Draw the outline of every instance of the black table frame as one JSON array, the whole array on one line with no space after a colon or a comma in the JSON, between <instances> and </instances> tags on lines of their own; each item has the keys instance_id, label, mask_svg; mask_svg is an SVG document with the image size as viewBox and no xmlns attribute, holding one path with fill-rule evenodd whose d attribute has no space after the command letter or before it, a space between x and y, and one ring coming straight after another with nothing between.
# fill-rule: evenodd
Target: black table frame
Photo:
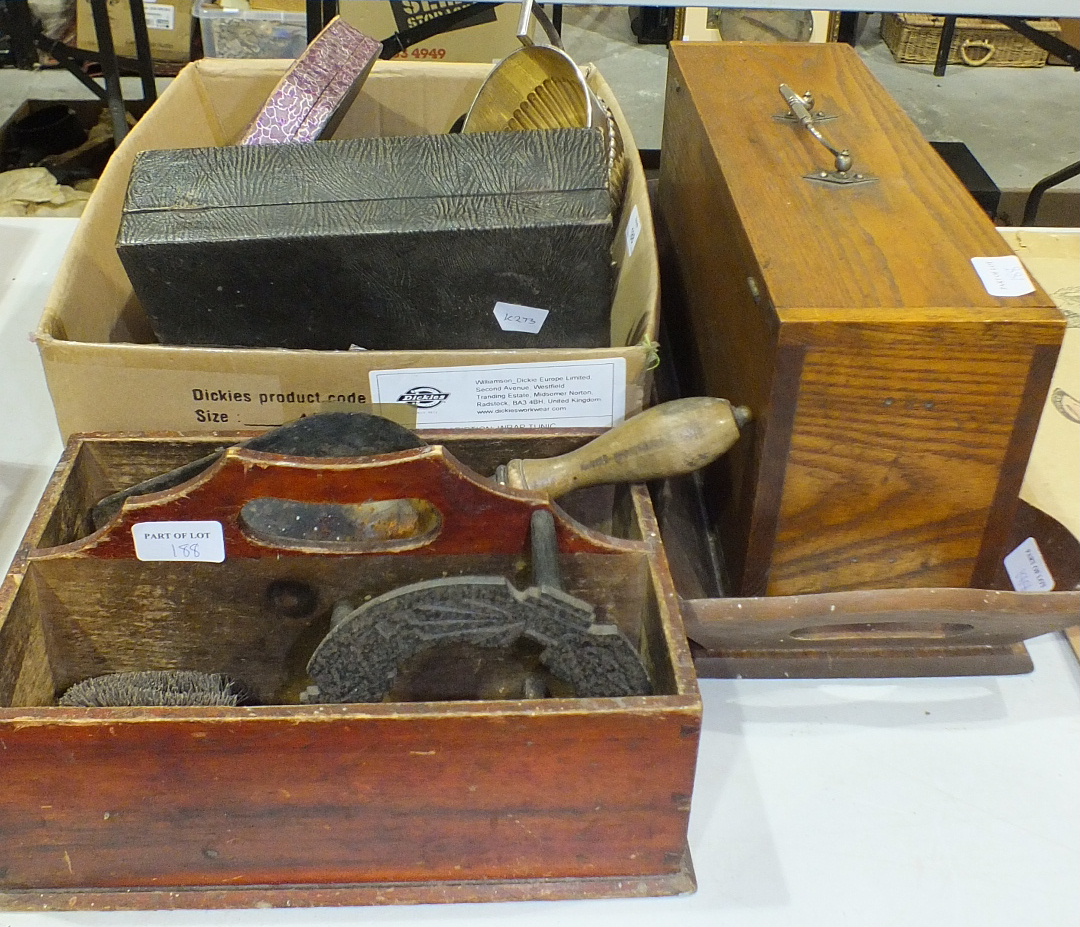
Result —
<instances>
[{"instance_id":1,"label":"black table frame","mask_svg":"<svg viewBox=\"0 0 1080 927\"><path fill-rule=\"evenodd\" d=\"M99 51L95 52L71 48L63 43L45 37L35 24L26 0L6 0L4 13L5 25L11 39L13 56L18 67L28 69L36 66L38 50L52 57L106 104L109 111L115 143L119 144L128 132L128 106L124 101L120 80L120 58L116 53L106 0L90 0ZM149 39L142 0L128 0L136 50L135 66L141 79L143 98L140 102L143 110L157 99L157 94ZM97 61L102 68L104 85L86 74L82 66L86 61Z\"/></svg>"}]
</instances>

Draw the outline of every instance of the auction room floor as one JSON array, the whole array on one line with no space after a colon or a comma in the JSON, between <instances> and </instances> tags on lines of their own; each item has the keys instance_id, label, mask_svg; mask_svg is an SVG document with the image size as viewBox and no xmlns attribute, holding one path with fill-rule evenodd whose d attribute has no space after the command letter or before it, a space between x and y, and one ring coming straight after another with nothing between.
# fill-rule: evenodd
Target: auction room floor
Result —
<instances>
[{"instance_id":1,"label":"auction room floor","mask_svg":"<svg viewBox=\"0 0 1080 927\"><path fill-rule=\"evenodd\" d=\"M944 77L934 77L932 65L898 65L880 38L880 16L860 15L858 50L874 74L906 110L930 141L963 141L1002 192L999 224L1019 223L1027 193L1036 181L1080 159L1080 74L1067 67L1017 68L950 66ZM663 45L638 45L632 32L627 6L565 6L563 34L566 48L579 63L595 62L614 91L642 149L660 147L667 51ZM0 70L0 123L26 99L75 99L89 95L65 70L21 71L9 68ZM1038 225L1080 226L1080 178L1075 178L1047 193L1038 216ZM131 79L128 92L138 97L138 81Z\"/></svg>"}]
</instances>

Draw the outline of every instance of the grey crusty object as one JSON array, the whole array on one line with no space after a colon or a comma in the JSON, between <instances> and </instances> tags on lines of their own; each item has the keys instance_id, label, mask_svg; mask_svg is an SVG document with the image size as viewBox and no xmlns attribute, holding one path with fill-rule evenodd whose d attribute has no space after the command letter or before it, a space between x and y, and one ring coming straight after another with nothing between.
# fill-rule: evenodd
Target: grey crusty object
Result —
<instances>
[{"instance_id":1,"label":"grey crusty object","mask_svg":"<svg viewBox=\"0 0 1080 927\"><path fill-rule=\"evenodd\" d=\"M305 700L315 702L378 702L392 689L399 667L407 658L431 648L460 644L506 649L521 637L541 646L540 662L556 677L571 685L578 697L618 697L651 694L650 679L633 645L614 624L597 624L592 609L582 609L582 601L549 586L534 586L519 591L503 577L466 576L424 581L401 587L369 601L337 621L312 657L307 670L318 688L308 691Z\"/></svg>"},{"instance_id":2,"label":"grey crusty object","mask_svg":"<svg viewBox=\"0 0 1080 927\"><path fill-rule=\"evenodd\" d=\"M307 701L338 702L376 702L390 694L402 665L421 654L466 646L508 651L524 641L539 649L539 660L556 679L571 686L578 697L616 697L651 694L649 675L635 647L615 624L598 622L592 605L563 591L559 568L555 519L548 509L535 509L531 515L530 534L534 585L520 591L501 576L467 576L421 581L386 593L353 610L342 602L335 608L330 630L309 661L308 671L315 683L302 698Z\"/></svg>"}]
</instances>

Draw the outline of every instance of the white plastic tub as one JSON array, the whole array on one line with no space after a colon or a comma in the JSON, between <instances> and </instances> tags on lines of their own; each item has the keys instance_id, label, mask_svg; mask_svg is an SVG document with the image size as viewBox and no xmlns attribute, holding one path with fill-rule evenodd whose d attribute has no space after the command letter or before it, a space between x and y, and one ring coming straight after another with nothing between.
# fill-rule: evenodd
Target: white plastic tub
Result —
<instances>
[{"instance_id":1,"label":"white plastic tub","mask_svg":"<svg viewBox=\"0 0 1080 927\"><path fill-rule=\"evenodd\" d=\"M284 11L239 9L224 8L210 0L197 0L193 11L200 23L205 56L220 58L297 58L307 46L306 16L302 13Z\"/></svg>"}]
</instances>

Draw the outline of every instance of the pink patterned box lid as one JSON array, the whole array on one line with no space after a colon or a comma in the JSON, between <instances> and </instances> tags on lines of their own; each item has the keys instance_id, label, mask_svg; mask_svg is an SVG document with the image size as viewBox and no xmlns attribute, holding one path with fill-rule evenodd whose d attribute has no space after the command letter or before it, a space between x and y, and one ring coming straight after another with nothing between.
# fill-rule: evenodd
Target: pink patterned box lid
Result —
<instances>
[{"instance_id":1,"label":"pink patterned box lid","mask_svg":"<svg viewBox=\"0 0 1080 927\"><path fill-rule=\"evenodd\" d=\"M239 145L254 145L308 142L332 134L382 50L382 44L364 34L339 17L334 17L283 76L239 141Z\"/></svg>"}]
</instances>

